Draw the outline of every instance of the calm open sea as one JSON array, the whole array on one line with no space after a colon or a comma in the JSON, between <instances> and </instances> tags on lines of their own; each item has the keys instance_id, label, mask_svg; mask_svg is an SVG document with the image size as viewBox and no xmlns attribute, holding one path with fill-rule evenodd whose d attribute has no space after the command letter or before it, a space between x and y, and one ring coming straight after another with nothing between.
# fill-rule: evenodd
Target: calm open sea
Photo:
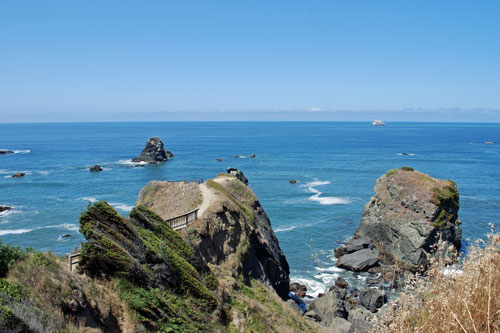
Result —
<instances>
[{"instance_id":1,"label":"calm open sea","mask_svg":"<svg viewBox=\"0 0 500 333\"><path fill-rule=\"evenodd\" d=\"M78 230L78 217L90 201L106 200L125 216L133 207L138 193L150 180L190 180L211 178L231 165L244 171L267 213L291 268L292 279L307 283L312 294L324 291L340 274L355 283L364 279L365 275L352 275L336 268L332 250L351 236L358 226L364 204L372 197L375 180L389 169L407 165L438 178L455 180L460 192L460 212L464 239L484 238L491 222L500 225L500 124L426 123L390 123L384 127L373 127L368 123L342 122L160 122L156 123L74 123L52 124L0 124L0 149L16 150L16 154L0 155L0 205L14 206L15 210L0 213L0 236L2 242L62 254L71 252L83 239ZM176 157L166 163L132 168L130 158L137 156L150 136L159 136ZM97 163L104 167L104 172L90 173L88 167ZM10 178L17 170L27 174L22 178ZM256 158L234 158L235 154L246 156L255 152ZM289 184L290 179L296 179L298 184ZM216 162L215 158L222 158L224 162ZM496 143L487 146L486 140Z\"/></svg>"}]
</instances>

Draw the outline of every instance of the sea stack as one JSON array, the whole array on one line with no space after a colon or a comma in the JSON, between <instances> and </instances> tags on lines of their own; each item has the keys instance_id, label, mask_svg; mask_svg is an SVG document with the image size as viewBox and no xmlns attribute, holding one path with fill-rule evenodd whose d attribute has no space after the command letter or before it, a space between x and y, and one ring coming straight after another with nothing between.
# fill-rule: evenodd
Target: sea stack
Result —
<instances>
[{"instance_id":1,"label":"sea stack","mask_svg":"<svg viewBox=\"0 0 500 333\"><path fill-rule=\"evenodd\" d=\"M132 162L146 162L150 164L155 164L159 162L167 161L170 157L171 158L175 156L169 151L164 149L164 145L160 138L156 137L151 137L153 138L149 138L144 149L138 157L132 159Z\"/></svg>"},{"instance_id":2,"label":"sea stack","mask_svg":"<svg viewBox=\"0 0 500 333\"><path fill-rule=\"evenodd\" d=\"M412 271L424 268L428 258L426 253L434 253L439 242L443 241L441 250L448 249L447 253L450 257L459 250L461 245L461 235L460 220L458 219L459 197L457 186L453 181L436 179L406 166L399 169L392 169L377 180L374 188L375 194L365 206L359 228L356 232L356 237L365 237L372 241L380 253L385 255L399 264L405 269Z\"/></svg>"},{"instance_id":3,"label":"sea stack","mask_svg":"<svg viewBox=\"0 0 500 333\"><path fill-rule=\"evenodd\" d=\"M5 150L0 150L0 155L7 154L13 154L14 152L15 151Z\"/></svg>"}]
</instances>

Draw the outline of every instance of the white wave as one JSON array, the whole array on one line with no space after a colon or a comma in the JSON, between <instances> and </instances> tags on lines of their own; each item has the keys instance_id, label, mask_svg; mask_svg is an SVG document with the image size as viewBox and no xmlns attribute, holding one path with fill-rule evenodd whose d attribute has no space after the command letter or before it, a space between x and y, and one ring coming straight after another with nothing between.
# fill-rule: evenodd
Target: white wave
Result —
<instances>
[{"instance_id":1,"label":"white wave","mask_svg":"<svg viewBox=\"0 0 500 333\"><path fill-rule=\"evenodd\" d=\"M332 267L324 267L326 268L319 267L315 267L316 270L320 272L335 272L340 273L338 272L343 272L344 270L335 266L330 266Z\"/></svg>"},{"instance_id":2,"label":"white wave","mask_svg":"<svg viewBox=\"0 0 500 333\"><path fill-rule=\"evenodd\" d=\"M314 275L315 278L321 280L325 286L331 286L339 276L339 274L335 273L322 273Z\"/></svg>"},{"instance_id":3,"label":"white wave","mask_svg":"<svg viewBox=\"0 0 500 333\"><path fill-rule=\"evenodd\" d=\"M274 230L275 233L280 232L288 231L293 230L297 227L294 226L290 226L292 227L276 228L278 229Z\"/></svg>"},{"instance_id":4,"label":"white wave","mask_svg":"<svg viewBox=\"0 0 500 333\"><path fill-rule=\"evenodd\" d=\"M413 153L399 153L396 155L403 156L415 156L415 154Z\"/></svg>"},{"instance_id":5,"label":"white wave","mask_svg":"<svg viewBox=\"0 0 500 333\"><path fill-rule=\"evenodd\" d=\"M116 162L114 162L114 164L131 165L147 165L148 163L143 161L139 162L134 162L130 159L128 160L120 160ZM107 163L102 163L105 164Z\"/></svg>"},{"instance_id":6,"label":"white wave","mask_svg":"<svg viewBox=\"0 0 500 333\"><path fill-rule=\"evenodd\" d=\"M11 234L21 234L33 231L33 229L13 229L11 230L0 230L0 236Z\"/></svg>"},{"instance_id":7,"label":"white wave","mask_svg":"<svg viewBox=\"0 0 500 333\"><path fill-rule=\"evenodd\" d=\"M340 197L329 196L325 197L321 197L322 192L321 192L314 187L321 186L331 184L331 181L322 181L317 180L304 184L303 186L307 187L307 192L315 194L308 198L309 200L318 202L323 205L345 204L349 204L352 202L348 198Z\"/></svg>"},{"instance_id":8,"label":"white wave","mask_svg":"<svg viewBox=\"0 0 500 333\"><path fill-rule=\"evenodd\" d=\"M297 282L306 286L307 290L307 295L314 296L312 297L317 297L319 293L325 293L326 291L326 285L322 282L316 280L300 277L290 277L290 281L293 282Z\"/></svg>"},{"instance_id":9,"label":"white wave","mask_svg":"<svg viewBox=\"0 0 500 333\"><path fill-rule=\"evenodd\" d=\"M65 229L69 231L78 231L80 227L75 224L66 223L64 224L56 225L52 225L41 227L38 229L53 228L61 228Z\"/></svg>"},{"instance_id":10,"label":"white wave","mask_svg":"<svg viewBox=\"0 0 500 333\"><path fill-rule=\"evenodd\" d=\"M14 150L12 151L16 154L23 153L29 153L32 151L28 150Z\"/></svg>"},{"instance_id":11,"label":"white wave","mask_svg":"<svg viewBox=\"0 0 500 333\"><path fill-rule=\"evenodd\" d=\"M92 203L96 202L97 200L96 198L92 197L81 197L77 199L82 200L88 201Z\"/></svg>"},{"instance_id":12,"label":"white wave","mask_svg":"<svg viewBox=\"0 0 500 333\"><path fill-rule=\"evenodd\" d=\"M134 207L134 206L127 205L122 203L114 203L110 202L109 204L115 208L122 211L126 212L130 212Z\"/></svg>"},{"instance_id":13,"label":"white wave","mask_svg":"<svg viewBox=\"0 0 500 333\"><path fill-rule=\"evenodd\" d=\"M49 171L39 171L37 172L41 175L46 175L44 176L49 175Z\"/></svg>"}]
</instances>

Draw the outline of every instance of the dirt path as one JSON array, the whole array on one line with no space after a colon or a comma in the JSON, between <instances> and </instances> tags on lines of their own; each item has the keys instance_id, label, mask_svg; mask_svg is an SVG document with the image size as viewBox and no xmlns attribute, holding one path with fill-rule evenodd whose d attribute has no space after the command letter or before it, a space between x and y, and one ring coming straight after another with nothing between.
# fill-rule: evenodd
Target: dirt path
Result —
<instances>
[{"instance_id":1,"label":"dirt path","mask_svg":"<svg viewBox=\"0 0 500 333\"><path fill-rule=\"evenodd\" d=\"M202 216L206 210L210 207L211 203L215 201L215 194L213 193L211 188L209 188L206 184L205 184L198 185L203 197L203 201L200 207L199 206L198 216Z\"/></svg>"}]
</instances>

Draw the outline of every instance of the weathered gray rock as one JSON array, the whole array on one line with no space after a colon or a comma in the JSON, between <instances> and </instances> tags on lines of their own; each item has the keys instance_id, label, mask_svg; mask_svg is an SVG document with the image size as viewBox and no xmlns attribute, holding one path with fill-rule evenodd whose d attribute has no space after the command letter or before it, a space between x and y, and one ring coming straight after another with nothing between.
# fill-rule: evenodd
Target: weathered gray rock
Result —
<instances>
[{"instance_id":1,"label":"weathered gray rock","mask_svg":"<svg viewBox=\"0 0 500 333\"><path fill-rule=\"evenodd\" d=\"M348 312L348 321L352 323L352 322L369 320L373 317L372 313L363 306L358 306Z\"/></svg>"},{"instance_id":2,"label":"weathered gray rock","mask_svg":"<svg viewBox=\"0 0 500 333\"><path fill-rule=\"evenodd\" d=\"M366 288L361 290L359 298L361 303L364 307L372 312L376 312L378 308L382 307L387 301L387 297L386 297L385 293L375 288Z\"/></svg>"},{"instance_id":3,"label":"weathered gray rock","mask_svg":"<svg viewBox=\"0 0 500 333\"><path fill-rule=\"evenodd\" d=\"M425 252L432 253L436 245L441 238L444 242L444 248L452 247L454 253L460 249L461 235L460 223L458 219L459 197L455 182L436 179L407 167L400 169L391 170L377 180L374 190L375 194L365 206L359 228L355 234L371 239L380 251L399 263L406 269L414 271L421 267L425 266L427 259Z\"/></svg>"},{"instance_id":4,"label":"weathered gray rock","mask_svg":"<svg viewBox=\"0 0 500 333\"><path fill-rule=\"evenodd\" d=\"M248 180L245 176L241 170L234 168L231 167L227 168L227 173L234 176L246 185L248 185Z\"/></svg>"},{"instance_id":5,"label":"weathered gray rock","mask_svg":"<svg viewBox=\"0 0 500 333\"><path fill-rule=\"evenodd\" d=\"M349 288L349 285L347 281L341 277L338 277L335 282L335 286L337 287L346 289Z\"/></svg>"},{"instance_id":6,"label":"weathered gray rock","mask_svg":"<svg viewBox=\"0 0 500 333\"><path fill-rule=\"evenodd\" d=\"M329 328L333 329L333 332L340 333L347 333L350 331L351 323L345 319L340 317L334 317L332 321L328 326Z\"/></svg>"},{"instance_id":7,"label":"weathered gray rock","mask_svg":"<svg viewBox=\"0 0 500 333\"><path fill-rule=\"evenodd\" d=\"M147 142L145 147L141 153L138 157L132 159L133 162L146 162L150 164L155 164L159 162L166 161L174 155L169 151L164 149L164 145L160 138L156 137L151 137Z\"/></svg>"},{"instance_id":8,"label":"weathered gray rock","mask_svg":"<svg viewBox=\"0 0 500 333\"><path fill-rule=\"evenodd\" d=\"M366 270L379 264L379 251L375 248L371 249L365 248L358 251L346 254L337 259L336 266L342 268L353 271L358 272L366 271Z\"/></svg>"},{"instance_id":9,"label":"weathered gray rock","mask_svg":"<svg viewBox=\"0 0 500 333\"><path fill-rule=\"evenodd\" d=\"M300 308L298 304L293 300L292 299L288 299L286 302L289 307L301 314L303 314L303 312Z\"/></svg>"},{"instance_id":10,"label":"weathered gray rock","mask_svg":"<svg viewBox=\"0 0 500 333\"><path fill-rule=\"evenodd\" d=\"M335 249L334 252L335 257L339 258L341 256L358 251L365 248L371 249L375 248L374 244L373 243L369 238L365 237L361 237L357 238L354 238L347 241L345 245L341 247Z\"/></svg>"},{"instance_id":11,"label":"weathered gray rock","mask_svg":"<svg viewBox=\"0 0 500 333\"><path fill-rule=\"evenodd\" d=\"M25 173L21 172L16 172L13 176L12 174L12 178L20 178L25 176Z\"/></svg>"},{"instance_id":12,"label":"weathered gray rock","mask_svg":"<svg viewBox=\"0 0 500 333\"><path fill-rule=\"evenodd\" d=\"M99 165L95 165L93 166L92 166L88 169L92 172L96 172L101 171L103 170L101 166Z\"/></svg>"},{"instance_id":13,"label":"weathered gray rock","mask_svg":"<svg viewBox=\"0 0 500 333\"><path fill-rule=\"evenodd\" d=\"M340 289L333 286L325 295L313 301L309 307L309 311L314 310L317 315L320 319L321 323L328 326L333 323L335 317L347 318L347 312L345 306L345 297L346 293L345 289Z\"/></svg>"}]
</instances>

